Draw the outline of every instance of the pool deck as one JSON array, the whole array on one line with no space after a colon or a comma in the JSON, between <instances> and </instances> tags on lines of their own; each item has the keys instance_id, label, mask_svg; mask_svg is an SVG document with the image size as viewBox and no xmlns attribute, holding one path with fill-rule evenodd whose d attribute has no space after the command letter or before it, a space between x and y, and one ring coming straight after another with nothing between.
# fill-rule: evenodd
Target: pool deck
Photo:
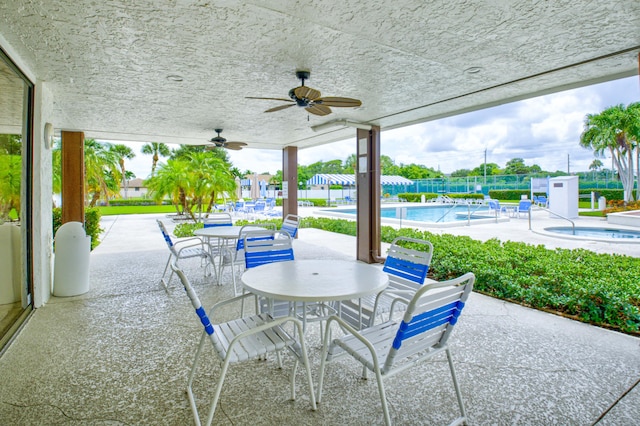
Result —
<instances>
[{"instance_id":1,"label":"pool deck","mask_svg":"<svg viewBox=\"0 0 640 426\"><path fill-rule=\"evenodd\" d=\"M549 227L566 226L571 226L570 222L552 215L548 212L540 209L533 208L531 214L531 225L528 218L524 216L519 218L503 214L498 220L478 220L472 221L469 226L465 221L454 226L441 227L412 221L403 221L401 225L396 221L384 221L383 225L397 227L422 229L437 234L465 235L483 241L494 238L504 241L518 241L538 245L543 245L548 248L584 248L598 253L619 254L624 254L640 258L640 238L635 242L616 240L605 241L588 238L573 237L568 235L553 234L544 230ZM576 227L607 227L640 231L640 227L624 225L610 224L603 218L581 216L573 219ZM320 208L304 207L299 210L300 216L309 216L330 217L320 212ZM400 203L389 206L402 206L407 204Z\"/></svg>"},{"instance_id":2,"label":"pool deck","mask_svg":"<svg viewBox=\"0 0 640 426\"><path fill-rule=\"evenodd\" d=\"M90 254L91 290L76 297L55 297L42 308L37 309L0 359L0 425L60 425L193 425L184 388L201 328L186 295L174 278L168 293L158 283L169 252L154 220L164 215L104 216L102 243ZM640 417L640 385L622 397L640 376L640 339L495 299L473 292L450 341L470 425L590 425L616 401L621 400L597 425L637 425ZM347 359L338 360L327 373L324 397L317 412L309 410L309 396L298 368L298 400L288 401L288 375L292 360L285 358L285 370L278 369L274 360L255 362L229 370L214 423L222 425L344 425L383 424L375 381L358 379L362 368ZM394 425L437 425L449 423L456 414L456 405L446 364L443 358L420 365L385 382ZM527 219L512 219L506 222L433 230L481 239L497 238L570 248L585 247L585 242L543 236L529 231ZM297 259L355 259L357 238L314 229L301 229L294 246ZM204 277L198 259L183 265L206 307L233 294L228 274L220 287ZM316 385L320 354L319 329L315 324L306 333ZM220 369L218 362L206 362L195 391L211 395L211 384ZM640 245L594 243L587 246L595 251L639 255ZM534 227L558 221L534 213ZM299 210L302 216L313 215L313 207ZM602 221L584 220L602 226ZM201 410L207 401L200 399Z\"/></svg>"}]
</instances>

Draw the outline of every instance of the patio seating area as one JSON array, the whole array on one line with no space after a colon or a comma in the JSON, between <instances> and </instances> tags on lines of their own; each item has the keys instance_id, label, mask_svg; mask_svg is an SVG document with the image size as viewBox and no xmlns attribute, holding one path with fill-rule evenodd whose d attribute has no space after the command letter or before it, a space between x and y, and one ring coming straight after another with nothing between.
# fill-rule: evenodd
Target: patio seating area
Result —
<instances>
[{"instance_id":1,"label":"patio seating area","mask_svg":"<svg viewBox=\"0 0 640 426\"><path fill-rule=\"evenodd\" d=\"M82 296L55 298L34 313L0 358L0 423L13 425L42 424L193 424L192 415L186 392L188 376L202 329L189 299L177 279L165 290L159 282L167 260L167 247L155 221L164 215L104 216L102 243L90 254L90 291ZM472 292L449 342L469 424L590 425L640 378L640 339L499 300ZM384 424L383 414L375 378L361 380L362 365L347 357L334 360L326 372L320 405L313 411L303 368L298 368L296 401L290 401L289 381L293 358L284 354L282 370L273 355L266 361L248 361L239 368L230 367L216 410L215 423L223 425L267 425ZM445 354L385 380L385 391L391 421L398 425L444 425L460 413ZM293 243L296 259L355 260L356 238L302 227ZM222 285L215 285L203 274L199 258L179 261L205 308L234 295L232 268L223 268ZM634 388L597 424L602 425L636 425L640 416L640 387ZM194 395L203 397L197 402L205 413L215 390L212 381L220 375L220 363L204 362L193 384ZM314 385L318 383L321 347L319 323L310 323L305 336ZM240 315L236 308L224 306L215 322L227 321ZM525 221L513 221L515 226L526 226ZM216 355L204 353L209 360Z\"/></svg>"}]
</instances>

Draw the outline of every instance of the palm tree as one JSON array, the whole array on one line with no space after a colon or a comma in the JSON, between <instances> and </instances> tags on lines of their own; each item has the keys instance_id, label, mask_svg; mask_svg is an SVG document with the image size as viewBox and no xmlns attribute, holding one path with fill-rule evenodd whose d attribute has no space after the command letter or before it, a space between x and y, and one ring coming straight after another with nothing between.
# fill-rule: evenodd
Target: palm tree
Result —
<instances>
[{"instance_id":1,"label":"palm tree","mask_svg":"<svg viewBox=\"0 0 640 426\"><path fill-rule=\"evenodd\" d=\"M589 166L589 170L592 170L593 172L593 180L597 179L596 178L596 173L599 169L603 167L603 162L596 158L592 162Z\"/></svg>"},{"instance_id":2,"label":"palm tree","mask_svg":"<svg viewBox=\"0 0 640 426\"><path fill-rule=\"evenodd\" d=\"M159 160L160 156L165 157L169 157L171 153L170 149L166 144L162 143L152 142L142 146L141 153L148 155L152 155L152 161L151 176L153 176Z\"/></svg>"},{"instance_id":3,"label":"palm tree","mask_svg":"<svg viewBox=\"0 0 640 426\"><path fill-rule=\"evenodd\" d=\"M113 196L119 192L119 184L121 177L118 167L118 158L112 149L112 145L107 143L100 143L92 139L86 139L84 143L85 171L85 191L90 207L95 206L98 200L103 196L107 202L111 196Z\"/></svg>"},{"instance_id":4,"label":"palm tree","mask_svg":"<svg viewBox=\"0 0 640 426\"><path fill-rule=\"evenodd\" d=\"M210 153L193 151L178 158L168 160L166 164L160 163L156 174L150 177L145 183L149 189L151 195L156 202L161 202L164 198L169 197L175 206L178 213L189 215L196 221L200 219L201 213L211 211L220 193L233 193L236 188L235 176L230 172L230 166L217 156ZM198 212L197 218L194 209Z\"/></svg>"},{"instance_id":5,"label":"palm tree","mask_svg":"<svg viewBox=\"0 0 640 426\"><path fill-rule=\"evenodd\" d=\"M175 207L178 214L185 213L189 210L186 199L186 193L189 187L189 182L187 178L189 169L189 165L186 161L178 159L169 159L166 164L160 163L156 174L150 177L145 183L151 196L157 203L161 203L167 197Z\"/></svg>"},{"instance_id":6,"label":"palm tree","mask_svg":"<svg viewBox=\"0 0 640 426\"><path fill-rule=\"evenodd\" d=\"M125 160L134 158L135 154L131 148L123 144L118 144L114 145L111 145L110 149L116 157L120 168L122 183L124 190L124 198L127 198L128 183L127 178L127 173L125 165Z\"/></svg>"},{"instance_id":7,"label":"palm tree","mask_svg":"<svg viewBox=\"0 0 640 426\"><path fill-rule=\"evenodd\" d=\"M580 138L580 145L585 148L592 149L597 158L603 156L606 151L610 152L613 161L619 172L620 179L624 190L624 202L633 200L634 176L634 159L637 167L639 158L637 151L640 137L640 103L634 103L626 107L622 105L617 105L606 109L599 114L588 114L585 119L583 132ZM637 191L636 198L640 195Z\"/></svg>"}]
</instances>

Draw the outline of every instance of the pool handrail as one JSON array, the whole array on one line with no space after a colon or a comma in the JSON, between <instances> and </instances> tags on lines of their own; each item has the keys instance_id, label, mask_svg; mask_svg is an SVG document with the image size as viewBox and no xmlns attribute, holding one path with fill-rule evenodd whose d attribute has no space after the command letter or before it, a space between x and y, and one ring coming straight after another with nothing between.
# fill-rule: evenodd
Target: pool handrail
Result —
<instances>
[{"instance_id":1,"label":"pool handrail","mask_svg":"<svg viewBox=\"0 0 640 426\"><path fill-rule=\"evenodd\" d=\"M541 210L546 211L554 215L571 223L572 227L572 235L575 235L575 222L570 219L550 210L547 208L539 206L536 207ZM532 230L531 221L532 221L532 217L531 213L532 209L531 207L528 212L529 231L530 230Z\"/></svg>"}]
</instances>

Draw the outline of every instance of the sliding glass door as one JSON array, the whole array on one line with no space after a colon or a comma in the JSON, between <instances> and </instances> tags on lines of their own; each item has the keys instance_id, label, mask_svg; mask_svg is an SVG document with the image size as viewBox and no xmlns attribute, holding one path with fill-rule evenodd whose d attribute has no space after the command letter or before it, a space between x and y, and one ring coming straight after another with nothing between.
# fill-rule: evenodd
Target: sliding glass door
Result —
<instances>
[{"instance_id":1,"label":"sliding glass door","mask_svg":"<svg viewBox=\"0 0 640 426\"><path fill-rule=\"evenodd\" d=\"M33 86L0 49L0 351L32 307L31 250L31 168Z\"/></svg>"}]
</instances>

